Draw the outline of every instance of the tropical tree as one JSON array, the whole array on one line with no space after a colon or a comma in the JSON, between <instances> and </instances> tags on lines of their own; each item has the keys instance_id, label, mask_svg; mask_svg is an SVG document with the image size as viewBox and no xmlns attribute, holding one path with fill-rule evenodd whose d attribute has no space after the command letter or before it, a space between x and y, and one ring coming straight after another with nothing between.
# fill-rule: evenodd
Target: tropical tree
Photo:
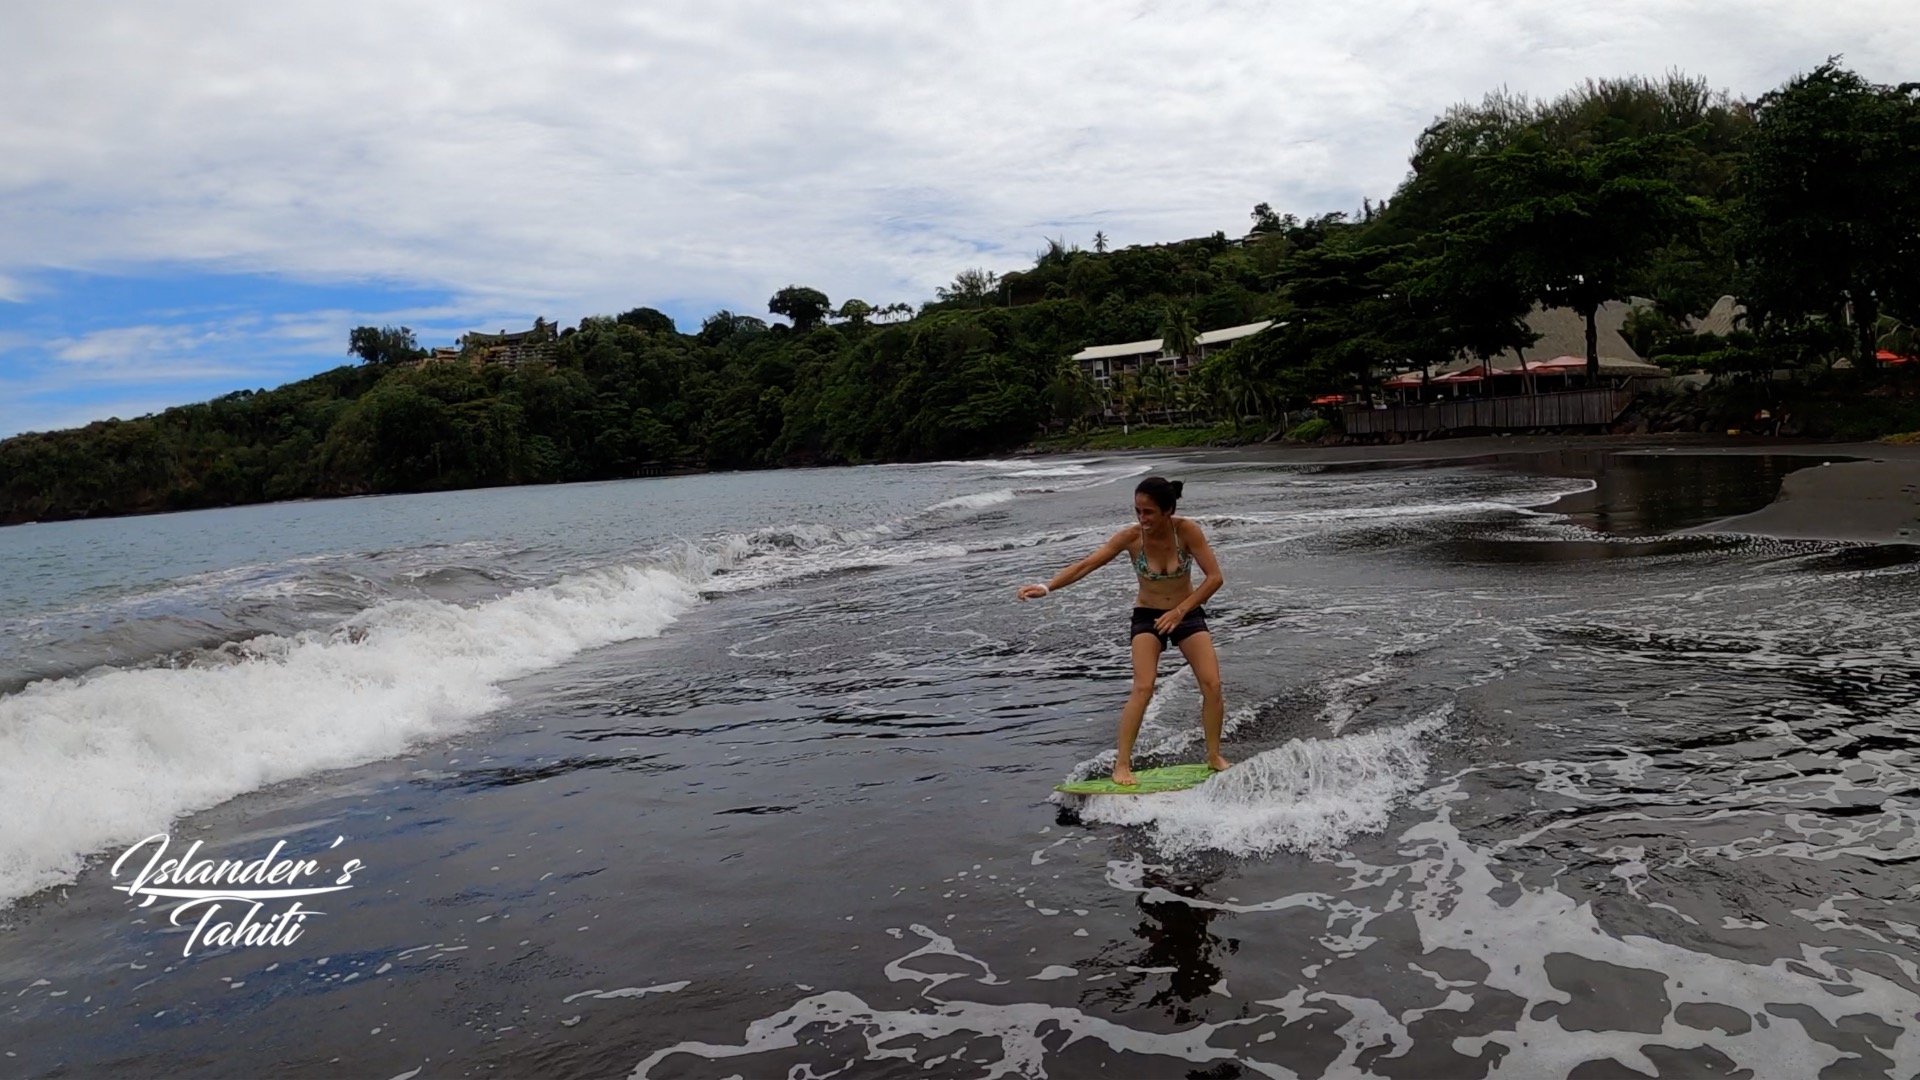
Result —
<instances>
[{"instance_id":1,"label":"tropical tree","mask_svg":"<svg viewBox=\"0 0 1920 1080\"><path fill-rule=\"evenodd\" d=\"M1161 413L1163 422L1169 420L1173 381L1170 370L1158 361L1148 363L1139 374L1137 382L1144 404L1150 409L1157 406Z\"/></svg>"},{"instance_id":2,"label":"tropical tree","mask_svg":"<svg viewBox=\"0 0 1920 1080\"><path fill-rule=\"evenodd\" d=\"M1058 366L1046 389L1050 418L1071 427L1081 424L1100 400L1099 385L1080 364L1070 359L1064 359Z\"/></svg>"},{"instance_id":3,"label":"tropical tree","mask_svg":"<svg viewBox=\"0 0 1920 1080\"><path fill-rule=\"evenodd\" d=\"M857 328L865 328L869 320L875 313L875 309L863 300L849 298L832 314Z\"/></svg>"},{"instance_id":4,"label":"tropical tree","mask_svg":"<svg viewBox=\"0 0 1920 1080\"><path fill-rule=\"evenodd\" d=\"M1147 398L1142 388L1140 375L1133 372L1122 372L1113 376L1109 389L1110 401L1122 417L1123 424L1128 425L1138 422L1145 415Z\"/></svg>"},{"instance_id":5,"label":"tropical tree","mask_svg":"<svg viewBox=\"0 0 1920 1080\"><path fill-rule=\"evenodd\" d=\"M1169 353L1186 362L1191 359L1197 348L1198 331L1192 312L1185 307L1175 304L1169 304L1165 307L1160 329L1163 347Z\"/></svg>"},{"instance_id":6,"label":"tropical tree","mask_svg":"<svg viewBox=\"0 0 1920 1080\"><path fill-rule=\"evenodd\" d=\"M970 268L960 272L951 285L936 289L937 298L943 302L960 302L972 307L980 307L993 292L998 280L997 273L977 268Z\"/></svg>"},{"instance_id":7,"label":"tropical tree","mask_svg":"<svg viewBox=\"0 0 1920 1080\"><path fill-rule=\"evenodd\" d=\"M350 330L348 352L361 358L363 362L372 365L391 365L416 359L423 355L413 331L407 327L384 326L380 327L362 326Z\"/></svg>"},{"instance_id":8,"label":"tropical tree","mask_svg":"<svg viewBox=\"0 0 1920 1080\"><path fill-rule=\"evenodd\" d=\"M650 307L636 307L616 316L614 321L619 324L632 326L644 332L660 334L673 334L677 332L677 327L672 318L661 312Z\"/></svg>"},{"instance_id":9,"label":"tropical tree","mask_svg":"<svg viewBox=\"0 0 1920 1080\"><path fill-rule=\"evenodd\" d=\"M1093 241L1094 251L1099 254L1104 254L1108 251L1109 241L1104 231L1098 231L1094 234Z\"/></svg>"},{"instance_id":10,"label":"tropical tree","mask_svg":"<svg viewBox=\"0 0 1920 1080\"><path fill-rule=\"evenodd\" d=\"M1276 374L1262 370L1263 362L1270 358L1249 344L1257 339L1249 338L1235 343L1232 347L1209 356L1195 372L1193 378L1203 389L1204 399L1229 416L1237 436L1242 433L1245 420L1250 416L1265 420L1268 396L1262 388L1276 382Z\"/></svg>"},{"instance_id":11,"label":"tropical tree","mask_svg":"<svg viewBox=\"0 0 1920 1080\"><path fill-rule=\"evenodd\" d=\"M1421 365L1424 383L1429 367L1462 351L1488 362L1511 349L1526 371L1526 352L1540 337L1524 321L1532 308L1533 292L1503 264L1487 262L1481 248L1470 239L1441 233L1441 254L1406 260L1398 265L1409 304L1432 318L1429 348L1410 348L1408 357Z\"/></svg>"},{"instance_id":12,"label":"tropical tree","mask_svg":"<svg viewBox=\"0 0 1920 1080\"><path fill-rule=\"evenodd\" d=\"M1742 298L1758 321L1786 328L1804 320L1823 319L1853 327L1856 363L1865 369L1875 363L1877 318L1890 305L1920 315L1914 270L1920 242L1920 85L1877 86L1830 61L1759 99L1742 179L1737 235L1747 274Z\"/></svg>"},{"instance_id":13,"label":"tropical tree","mask_svg":"<svg viewBox=\"0 0 1920 1080\"><path fill-rule=\"evenodd\" d=\"M1484 165L1491 179L1492 207L1464 215L1454 223L1466 258L1477 259L1499 271L1531 298L1547 306L1571 308L1585 323L1587 375L1598 379L1596 311L1606 301L1627 300L1652 252L1695 235L1712 213L1703 200L1686 194L1666 175L1675 143L1669 136L1640 139L1621 139L1584 152L1548 147L1538 138L1527 137L1489 157Z\"/></svg>"},{"instance_id":14,"label":"tropical tree","mask_svg":"<svg viewBox=\"0 0 1920 1080\"><path fill-rule=\"evenodd\" d=\"M767 304L770 313L787 317L796 331L805 332L819 325L833 309L827 294L812 288L791 285L776 292Z\"/></svg>"},{"instance_id":15,"label":"tropical tree","mask_svg":"<svg viewBox=\"0 0 1920 1080\"><path fill-rule=\"evenodd\" d=\"M754 336L766 332L768 328L765 322L755 317L739 314L723 309L704 320L696 338L701 344L710 346L737 345Z\"/></svg>"}]
</instances>

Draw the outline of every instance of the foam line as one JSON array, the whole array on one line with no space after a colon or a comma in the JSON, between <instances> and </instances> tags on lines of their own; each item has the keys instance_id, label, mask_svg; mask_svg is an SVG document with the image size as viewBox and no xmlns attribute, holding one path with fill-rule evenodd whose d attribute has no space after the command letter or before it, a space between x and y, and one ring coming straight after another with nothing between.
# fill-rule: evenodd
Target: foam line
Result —
<instances>
[{"instance_id":1,"label":"foam line","mask_svg":"<svg viewBox=\"0 0 1920 1080\"><path fill-rule=\"evenodd\" d=\"M1420 739L1444 726L1454 712L1450 702L1405 725L1333 738L1295 740L1240 762L1197 788L1151 797L1089 797L1080 811L1082 820L1146 828L1161 851L1174 855L1211 849L1242 856L1266 855L1278 850L1322 851L1339 844L1354 833L1384 830L1392 807L1425 783L1428 760Z\"/></svg>"},{"instance_id":2,"label":"foam line","mask_svg":"<svg viewBox=\"0 0 1920 1080\"><path fill-rule=\"evenodd\" d=\"M448 736L505 701L499 685L611 642L658 635L697 599L692 583L663 569L625 567L583 574L467 608L433 600L394 600L369 609L333 632L261 637L219 651L188 667L111 670L94 676L41 681L0 700L0 785L11 804L0 838L0 905L76 877L88 853L105 852L165 829L174 818L269 784L400 754L423 741Z\"/></svg>"}]
</instances>

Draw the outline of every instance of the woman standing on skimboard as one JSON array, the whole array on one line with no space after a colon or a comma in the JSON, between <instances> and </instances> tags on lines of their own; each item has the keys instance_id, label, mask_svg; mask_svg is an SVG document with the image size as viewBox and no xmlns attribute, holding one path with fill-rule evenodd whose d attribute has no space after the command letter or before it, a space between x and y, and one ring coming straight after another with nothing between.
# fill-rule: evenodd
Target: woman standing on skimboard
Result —
<instances>
[{"instance_id":1,"label":"woman standing on skimboard","mask_svg":"<svg viewBox=\"0 0 1920 1080\"><path fill-rule=\"evenodd\" d=\"M1094 553L1063 570L1045 585L1025 585L1017 593L1020 600L1035 599L1071 584L1125 552L1130 556L1139 586L1130 626L1133 671L1132 690L1122 713L1113 781L1130 787L1136 783L1131 766L1131 751L1155 684L1158 661L1168 641L1180 649L1192 669L1202 695L1202 722L1210 767L1217 771L1230 766L1219 750L1225 713L1218 664L1201 606L1225 581L1199 524L1173 514L1184 484L1150 476L1137 486L1134 502L1137 522L1118 531ZM1191 568L1197 563L1205 578L1197 588L1191 583Z\"/></svg>"}]
</instances>

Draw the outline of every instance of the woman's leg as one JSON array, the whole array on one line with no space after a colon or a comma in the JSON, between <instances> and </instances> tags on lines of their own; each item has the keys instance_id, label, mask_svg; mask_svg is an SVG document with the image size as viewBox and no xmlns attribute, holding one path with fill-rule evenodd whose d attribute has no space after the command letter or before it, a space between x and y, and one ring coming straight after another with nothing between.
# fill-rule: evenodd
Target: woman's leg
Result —
<instances>
[{"instance_id":1,"label":"woman's leg","mask_svg":"<svg viewBox=\"0 0 1920 1080\"><path fill-rule=\"evenodd\" d=\"M1143 633L1133 636L1131 643L1133 671L1132 690L1122 712L1115 765L1112 776L1116 783L1127 785L1135 783L1131 765L1132 749L1153 691L1157 672L1157 663L1162 651L1162 641L1152 634Z\"/></svg>"},{"instance_id":2,"label":"woman's leg","mask_svg":"<svg viewBox=\"0 0 1920 1080\"><path fill-rule=\"evenodd\" d=\"M1224 704L1217 659L1209 633L1203 631L1187 636L1179 646L1194 673L1202 698L1202 722L1206 740L1209 765L1216 770L1228 768L1230 764L1221 754L1220 745L1224 723Z\"/></svg>"}]
</instances>

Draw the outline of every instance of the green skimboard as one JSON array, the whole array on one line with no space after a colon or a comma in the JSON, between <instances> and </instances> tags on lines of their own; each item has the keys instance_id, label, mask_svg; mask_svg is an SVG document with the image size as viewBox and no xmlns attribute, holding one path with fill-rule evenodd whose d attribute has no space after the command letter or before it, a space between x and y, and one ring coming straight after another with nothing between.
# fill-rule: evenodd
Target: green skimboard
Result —
<instances>
[{"instance_id":1,"label":"green skimboard","mask_svg":"<svg viewBox=\"0 0 1920 1080\"><path fill-rule=\"evenodd\" d=\"M1075 795L1140 795L1182 790L1199 785L1215 774L1205 762L1144 769L1135 771L1137 783L1131 786L1118 785L1109 777L1093 778L1057 785L1054 790Z\"/></svg>"}]
</instances>

